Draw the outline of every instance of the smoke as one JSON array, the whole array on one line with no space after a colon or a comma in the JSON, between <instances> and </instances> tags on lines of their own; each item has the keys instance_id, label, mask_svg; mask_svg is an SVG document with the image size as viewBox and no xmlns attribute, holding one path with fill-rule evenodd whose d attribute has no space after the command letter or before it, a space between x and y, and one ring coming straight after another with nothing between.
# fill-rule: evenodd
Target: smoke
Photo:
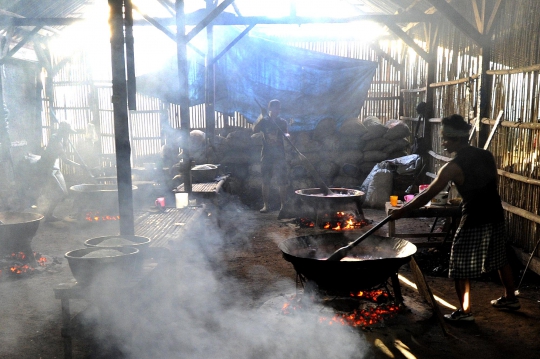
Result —
<instances>
[{"instance_id":1,"label":"smoke","mask_svg":"<svg viewBox=\"0 0 540 359\"><path fill-rule=\"evenodd\" d=\"M101 328L94 333L103 346L113 345L129 359L168 358L198 359L203 358L258 358L263 359L282 358L365 358L367 345L365 340L357 331L350 328L319 323L320 312L313 310L306 310L291 316L282 315L280 309L269 305L255 309L248 299L243 284L225 273L219 263L222 245L228 245L221 231L210 228L204 236L200 233L176 239L172 259L158 267L130 293L128 302L124 298L126 293L105 293L101 290L93 295L102 298L114 298L106 303L105 308L100 314ZM279 285L294 293L295 284L291 279L283 279ZM268 270L262 264L251 269L256 272ZM231 211L236 218L243 215L239 209Z\"/></svg>"}]
</instances>

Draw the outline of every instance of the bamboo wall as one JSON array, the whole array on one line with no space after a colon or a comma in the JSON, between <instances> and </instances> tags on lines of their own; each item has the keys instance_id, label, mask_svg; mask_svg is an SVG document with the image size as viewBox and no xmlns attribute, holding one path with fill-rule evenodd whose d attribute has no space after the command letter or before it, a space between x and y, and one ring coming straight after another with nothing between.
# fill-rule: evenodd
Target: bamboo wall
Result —
<instances>
[{"instance_id":1,"label":"bamboo wall","mask_svg":"<svg viewBox=\"0 0 540 359\"><path fill-rule=\"evenodd\" d=\"M490 118L494 119L499 111L504 111L503 120L490 147L497 161L500 177L500 191L507 215L509 233L514 243L530 254L536 247L535 255L540 257L540 250L536 245L540 239L540 181L538 141L540 135L539 114L540 73L540 25L538 18L540 11L540 2L533 0L523 0L519 2L504 1L501 6L499 20L493 24L494 40L492 49L490 71L486 72L492 77L492 98L490 106ZM493 128L494 122L489 120L489 129Z\"/></svg>"},{"instance_id":2,"label":"bamboo wall","mask_svg":"<svg viewBox=\"0 0 540 359\"><path fill-rule=\"evenodd\" d=\"M83 53L64 65L53 77L54 95L52 101L43 90L43 111L42 116L43 146L46 145L55 121L50 116L49 109L53 110L59 120L66 120L81 133L71 136L75 147L91 147L99 156L97 163L91 154L80 154L89 162L99 167L115 168L114 123L113 105L110 100L112 96L112 87L110 81L92 81L92 71ZM377 116L384 124L390 119L399 118L401 102L401 66L397 60L404 57L402 45L396 41L386 41L377 46L348 41L342 42L319 42L297 43L296 46L333 55L375 61L379 63L364 106L359 104L360 117ZM173 128L180 128L179 105L163 103L157 99L137 94L137 110L129 112L130 130L132 149L132 164L136 166L156 158L165 139L160 132L161 125L166 121ZM230 129L252 127L239 112L228 115L216 112L216 134L226 135ZM205 104L190 107L190 128L204 130L206 127ZM96 144L88 144L87 128L89 123L94 124L99 134ZM75 161L77 156L72 148L65 149ZM63 168L66 174L75 174L77 169ZM62 59L55 59L57 65Z\"/></svg>"},{"instance_id":3,"label":"bamboo wall","mask_svg":"<svg viewBox=\"0 0 540 359\"><path fill-rule=\"evenodd\" d=\"M540 250L536 245L540 239L539 226L540 175L538 153L538 138L540 134L539 100L540 24L537 20L540 13L540 2L535 0L503 1L495 16L488 12L483 16L474 16L473 2L466 0L454 0L451 5L464 17L483 31L492 31L492 43L491 52L483 56L491 56L490 68L487 72L491 85L488 89L490 101L488 105L489 118L479 119L479 92L482 85L481 49L463 33L444 20L438 24L434 82L429 84L427 89L433 97L433 117L430 121L432 131L427 135L432 139L434 153L449 156L441 148L438 133L440 118L456 113L460 114L478 127L488 126L488 132L492 131L498 112L503 111L503 121L496 131L489 149L495 156L500 175L499 190L506 213L511 241L526 252L535 251L536 257L540 256ZM404 96L404 115L412 117L409 112L422 96L416 89L424 87L415 72L425 72L426 63L417 57L411 56L405 68L405 92L410 91L411 96ZM424 28L414 28L409 32L428 52L429 32ZM444 163L431 159L429 171L436 172Z\"/></svg>"}]
</instances>

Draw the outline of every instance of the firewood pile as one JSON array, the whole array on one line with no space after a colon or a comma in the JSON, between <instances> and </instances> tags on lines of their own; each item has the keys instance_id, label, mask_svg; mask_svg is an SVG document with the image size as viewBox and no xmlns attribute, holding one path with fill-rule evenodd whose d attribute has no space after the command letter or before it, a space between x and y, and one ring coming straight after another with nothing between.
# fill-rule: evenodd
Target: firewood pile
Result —
<instances>
[{"instance_id":1,"label":"firewood pile","mask_svg":"<svg viewBox=\"0 0 540 359\"><path fill-rule=\"evenodd\" d=\"M362 120L355 118L347 120L338 127L336 121L330 118L320 121L313 131L291 133L291 142L313 165L328 186L350 188L359 187L375 165L381 161L408 155L410 130L403 121L391 120L383 125L374 115ZM261 186L261 173L260 156L262 145L261 134L254 134L251 129L239 129L224 136L218 136L215 141L220 164L231 173L233 181L237 183L240 190L259 194ZM295 149L285 142L286 153L289 171L289 182L292 189L300 189L318 187Z\"/></svg>"}]
</instances>

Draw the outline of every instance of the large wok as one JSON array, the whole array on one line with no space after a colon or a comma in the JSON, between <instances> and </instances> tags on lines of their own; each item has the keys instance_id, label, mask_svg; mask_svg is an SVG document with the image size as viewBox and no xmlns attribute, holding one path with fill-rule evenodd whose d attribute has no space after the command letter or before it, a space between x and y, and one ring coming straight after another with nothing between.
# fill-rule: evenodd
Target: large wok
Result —
<instances>
[{"instance_id":1,"label":"large wok","mask_svg":"<svg viewBox=\"0 0 540 359\"><path fill-rule=\"evenodd\" d=\"M278 245L283 254L284 259L290 262L296 271L310 281L314 282L323 291L346 293L371 289L385 282L398 271L401 266L409 262L411 257L416 251L415 245L403 239L383 237L374 235L370 236L349 251L347 257L340 261L330 261L324 260L337 250L355 239L350 233L325 233L323 234L304 236L287 239Z\"/></svg>"}]
</instances>

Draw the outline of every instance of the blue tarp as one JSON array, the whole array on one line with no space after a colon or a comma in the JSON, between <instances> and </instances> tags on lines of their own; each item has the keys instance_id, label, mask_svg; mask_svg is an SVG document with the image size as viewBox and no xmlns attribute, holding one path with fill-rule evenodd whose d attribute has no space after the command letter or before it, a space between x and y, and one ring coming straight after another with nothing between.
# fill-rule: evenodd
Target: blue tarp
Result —
<instances>
[{"instance_id":1,"label":"blue tarp","mask_svg":"<svg viewBox=\"0 0 540 359\"><path fill-rule=\"evenodd\" d=\"M234 46L216 63L215 70L216 91L214 110L228 114L238 112L244 115L250 122L254 122L261 113L255 98L264 106L272 99L280 99L282 106L281 117L294 120L290 131L312 130L320 120L331 117L339 123L347 119L358 116L363 105L377 66L376 62L334 56L298 48L258 38L244 37ZM176 58L168 66L156 73L137 77L138 92L158 97L172 103L179 103L178 80ZM189 71L190 105L204 104L204 67L200 55L188 56Z\"/></svg>"}]
</instances>

